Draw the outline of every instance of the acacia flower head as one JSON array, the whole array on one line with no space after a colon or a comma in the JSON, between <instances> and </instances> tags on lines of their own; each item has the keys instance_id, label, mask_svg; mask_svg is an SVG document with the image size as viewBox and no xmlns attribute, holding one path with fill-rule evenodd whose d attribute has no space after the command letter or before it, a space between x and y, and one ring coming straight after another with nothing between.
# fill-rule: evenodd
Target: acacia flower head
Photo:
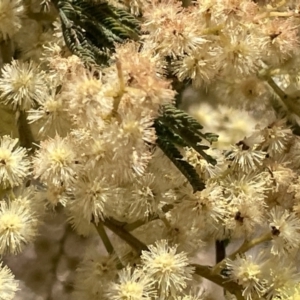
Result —
<instances>
[{"instance_id":1,"label":"acacia flower head","mask_svg":"<svg viewBox=\"0 0 300 300\"><path fill-rule=\"evenodd\" d=\"M201 50L203 45L204 45L210 42L202 32L202 28L198 25L196 27L194 23L196 20L195 15L189 13L189 10L183 10L179 13L173 16L171 15L166 15L166 10L167 10L166 3L160 3L150 14L152 19L156 11L160 11L167 16L164 21L158 21L157 24L162 23L164 30L160 29L163 27L156 28L158 29L153 32L150 31L150 35L146 41L150 47L154 48L160 56L170 56L174 58L178 56ZM146 22L143 27L148 31L148 23L152 27L150 22ZM174 6L174 4L167 4L167 5ZM169 1L160 1L163 2L171 2Z\"/></svg>"},{"instance_id":2,"label":"acacia flower head","mask_svg":"<svg viewBox=\"0 0 300 300\"><path fill-rule=\"evenodd\" d=\"M192 280L192 275L194 271L193 267L189 266L189 262L186 253L182 252L177 254L177 246L169 246L167 240L160 240L155 243L155 245L149 245L149 251L142 251L141 261L142 261L143 268L147 275L157 282L158 286L161 297L166 297L170 294L174 296L178 291L182 291L187 285L187 281Z\"/></svg>"},{"instance_id":3,"label":"acacia flower head","mask_svg":"<svg viewBox=\"0 0 300 300\"><path fill-rule=\"evenodd\" d=\"M9 136L3 136L0 140L0 184L2 188L7 188L11 187L18 186L22 183L24 179L28 174L30 166L30 162L28 161L27 154L25 149L17 146L18 139L13 139Z\"/></svg>"},{"instance_id":4,"label":"acacia flower head","mask_svg":"<svg viewBox=\"0 0 300 300\"><path fill-rule=\"evenodd\" d=\"M299 272L295 263L285 256L274 256L269 259L265 261L264 272L264 278L266 282L267 287L264 292L265 299L272 299L297 300L298 298L294 298L291 294L295 293L296 288L299 283L300 275L299 277Z\"/></svg>"},{"instance_id":5,"label":"acacia flower head","mask_svg":"<svg viewBox=\"0 0 300 300\"><path fill-rule=\"evenodd\" d=\"M76 270L73 295L74 299L95 299L100 295L104 294L110 281L114 280L116 276L117 271L116 266L116 257L112 256L104 256L98 252L91 248L87 248L87 250L84 255L83 259Z\"/></svg>"},{"instance_id":6,"label":"acacia flower head","mask_svg":"<svg viewBox=\"0 0 300 300\"><path fill-rule=\"evenodd\" d=\"M263 279L263 274L262 270L263 266L263 258L262 254L252 255L247 254L243 256L237 256L235 260L231 261L232 260L227 260L226 264L230 271L230 279L236 282L243 287L243 296L248 300L250 300L258 296L261 296L263 292L265 283Z\"/></svg>"},{"instance_id":7,"label":"acacia flower head","mask_svg":"<svg viewBox=\"0 0 300 300\"><path fill-rule=\"evenodd\" d=\"M145 30L151 33L155 34L161 31L163 27L170 23L171 20L175 20L179 16L183 9L182 4L176 1L172 0L168 0L160 1L154 0L149 3L145 8L144 16L145 20L143 25Z\"/></svg>"},{"instance_id":8,"label":"acacia flower head","mask_svg":"<svg viewBox=\"0 0 300 300\"><path fill-rule=\"evenodd\" d=\"M104 86L101 78L96 78L92 69L90 72L82 68L81 73L76 72L71 73L70 79L67 83L64 88L63 96L68 104L68 112L75 124L79 124L79 126L89 126L93 127L95 126L100 127L104 126L105 119L108 119L111 114L113 107L113 98L114 94L110 88L110 84Z\"/></svg>"},{"instance_id":9,"label":"acacia flower head","mask_svg":"<svg viewBox=\"0 0 300 300\"><path fill-rule=\"evenodd\" d=\"M169 221L170 226L164 228L163 233L163 237L167 237L169 243L178 245L177 251L180 252L184 251L186 253L191 256L195 254L199 253L200 249L206 245L203 240L203 232L199 228L198 224L195 222L187 222L186 220L189 216L189 212L185 215L182 214L182 210L180 209L174 209L170 212L168 212L167 217L168 223ZM211 234L210 231L207 235Z\"/></svg>"},{"instance_id":10,"label":"acacia flower head","mask_svg":"<svg viewBox=\"0 0 300 300\"><path fill-rule=\"evenodd\" d=\"M78 206L72 205L73 206L66 205L66 210L68 217L67 221L69 222L71 226L77 233L79 235L87 237L95 233L95 228L94 224L89 221L85 218L83 216L81 207L76 207ZM68 201L67 204L71 202L72 201Z\"/></svg>"},{"instance_id":11,"label":"acacia flower head","mask_svg":"<svg viewBox=\"0 0 300 300\"><path fill-rule=\"evenodd\" d=\"M213 48L208 45L202 50L198 49L192 52L188 55L180 57L172 63L173 73L177 76L180 81L184 81L186 79L192 79L192 83L196 88L211 83L216 76L218 72L219 68L214 57L218 55L219 50Z\"/></svg>"},{"instance_id":12,"label":"acacia flower head","mask_svg":"<svg viewBox=\"0 0 300 300\"><path fill-rule=\"evenodd\" d=\"M129 266L127 266L119 272L119 279L117 283L111 283L108 294L110 300L146 300L150 299L156 295L154 287L155 282L140 269L134 269Z\"/></svg>"},{"instance_id":13,"label":"acacia flower head","mask_svg":"<svg viewBox=\"0 0 300 300\"><path fill-rule=\"evenodd\" d=\"M14 36L14 35L21 27L21 19L23 16L25 11L24 8L23 1L19 0L2 0L0 3L0 38L6 40Z\"/></svg>"},{"instance_id":14,"label":"acacia flower head","mask_svg":"<svg viewBox=\"0 0 300 300\"><path fill-rule=\"evenodd\" d=\"M223 188L212 182L213 183L208 184L204 190L195 192L189 187L182 187L178 193L178 199L181 199L179 206L185 214L189 216L188 222L196 222L200 228L207 227L207 224L212 224L215 226L219 221L223 219L226 211L226 203L223 196Z\"/></svg>"},{"instance_id":15,"label":"acacia flower head","mask_svg":"<svg viewBox=\"0 0 300 300\"><path fill-rule=\"evenodd\" d=\"M37 65L35 65L32 61L28 62L21 62L16 60L12 60L11 64L6 64L3 68L2 73L2 77L0 77L0 94L1 100L6 104L11 105L13 109L27 110L34 106L36 101L42 98L46 95L46 84L44 78L44 73L39 70Z\"/></svg>"},{"instance_id":16,"label":"acacia flower head","mask_svg":"<svg viewBox=\"0 0 300 300\"><path fill-rule=\"evenodd\" d=\"M220 1L216 1L216 5L213 6L213 11L212 15L217 23L221 23L225 22L229 25L231 25L238 21L244 21L253 19L258 13L258 8L257 4L250 1L244 0L222 0Z\"/></svg>"},{"instance_id":17,"label":"acacia flower head","mask_svg":"<svg viewBox=\"0 0 300 300\"><path fill-rule=\"evenodd\" d=\"M259 173L253 172L246 175L241 172L233 172L222 178L221 183L224 188L224 197L231 200L238 199L253 204L253 201L262 203L258 206L263 206L263 200L266 198L266 194L268 190L267 185L269 182L269 174L266 172L261 172Z\"/></svg>"},{"instance_id":18,"label":"acacia flower head","mask_svg":"<svg viewBox=\"0 0 300 300\"><path fill-rule=\"evenodd\" d=\"M106 150L105 153L102 149L101 153L111 160L108 167L118 181L132 179L134 174L143 175L152 156L151 155L149 144L154 144L155 140L155 132L153 127L151 127L153 123L152 119L147 117L141 117L140 119L138 114L135 115L132 111L128 111L126 116L126 113L119 114L119 120L115 119L106 125L106 129L97 142L101 148Z\"/></svg>"},{"instance_id":19,"label":"acacia flower head","mask_svg":"<svg viewBox=\"0 0 300 300\"><path fill-rule=\"evenodd\" d=\"M159 203L161 198L159 193L157 184L155 182L155 175L152 173L147 173L142 176L137 176L133 183L132 188L128 189L127 197L125 196L129 201L128 202L129 207L128 212L129 216L133 219L142 218L147 218L151 214L158 212Z\"/></svg>"},{"instance_id":20,"label":"acacia flower head","mask_svg":"<svg viewBox=\"0 0 300 300\"><path fill-rule=\"evenodd\" d=\"M256 169L262 166L262 165L267 153L258 149L258 144L249 145L248 146L247 141L239 141L233 148L231 152L228 156L228 160L232 161L232 167L236 169L239 169L247 173Z\"/></svg>"},{"instance_id":21,"label":"acacia flower head","mask_svg":"<svg viewBox=\"0 0 300 300\"><path fill-rule=\"evenodd\" d=\"M14 276L11 271L7 266L3 266L3 264L1 261L0 266L0 299L3 300L12 300L14 297L17 290L19 290L19 284L17 280L15 280Z\"/></svg>"},{"instance_id":22,"label":"acacia flower head","mask_svg":"<svg viewBox=\"0 0 300 300\"><path fill-rule=\"evenodd\" d=\"M75 179L76 169L78 169L78 165L77 156L73 146L69 138L62 138L57 135L52 139L41 142L40 148L37 154L33 160L34 171L35 178L39 178L45 183L52 184L58 186L64 185L66 186Z\"/></svg>"},{"instance_id":23,"label":"acacia flower head","mask_svg":"<svg viewBox=\"0 0 300 300\"><path fill-rule=\"evenodd\" d=\"M26 201L21 201L24 199L18 199L7 202L3 200L0 204L0 254L8 254L6 253L16 254L20 253L25 245L33 241L37 234L37 230L38 220L35 212L31 210Z\"/></svg>"},{"instance_id":24,"label":"acacia flower head","mask_svg":"<svg viewBox=\"0 0 300 300\"><path fill-rule=\"evenodd\" d=\"M43 208L47 208L54 209L58 204L59 203L63 206L65 206L69 198L67 195L65 186L58 186L50 184L42 188L37 190L35 195L37 196L37 199L43 202L45 201L45 207Z\"/></svg>"},{"instance_id":25,"label":"acacia flower head","mask_svg":"<svg viewBox=\"0 0 300 300\"><path fill-rule=\"evenodd\" d=\"M93 171L90 171L86 174L82 174L75 182L71 184L69 189L69 193L74 199L68 203L70 211L80 209L82 218L87 222L90 222L92 218L97 224L101 220L102 220L105 214L105 206L106 202L112 202L114 197L118 194L118 189L114 186L110 184L105 177L100 175Z\"/></svg>"},{"instance_id":26,"label":"acacia flower head","mask_svg":"<svg viewBox=\"0 0 300 300\"><path fill-rule=\"evenodd\" d=\"M57 133L65 137L67 129L70 127L70 122L68 118L66 110L65 103L60 95L56 93L56 88L53 88L46 96L38 100L39 107L36 109L32 109L28 111L28 115L27 119L29 123L33 123L41 121L42 125L40 126L39 135L48 135L53 136Z\"/></svg>"},{"instance_id":27,"label":"acacia flower head","mask_svg":"<svg viewBox=\"0 0 300 300\"><path fill-rule=\"evenodd\" d=\"M292 140L292 130L286 125L286 121L285 119L281 119L270 124L265 128L260 131L264 138L264 142L262 146L263 149L267 149L267 151L273 158L276 154L277 155L281 154L286 151L289 145L291 144Z\"/></svg>"},{"instance_id":28,"label":"acacia flower head","mask_svg":"<svg viewBox=\"0 0 300 300\"><path fill-rule=\"evenodd\" d=\"M295 213L291 213L283 208L276 205L270 212L270 221L269 225L271 229L273 240L272 239L273 245L271 251L277 255L285 251L290 252L294 250L298 247L300 240L300 222L299 218Z\"/></svg>"},{"instance_id":29,"label":"acacia flower head","mask_svg":"<svg viewBox=\"0 0 300 300\"><path fill-rule=\"evenodd\" d=\"M204 288L200 287L193 287L187 295L186 291L183 295L178 295L173 299L178 300L203 300L207 299L207 294Z\"/></svg>"},{"instance_id":30,"label":"acacia flower head","mask_svg":"<svg viewBox=\"0 0 300 300\"><path fill-rule=\"evenodd\" d=\"M262 58L263 56L260 47L263 41L262 39L254 35L256 34L251 34L239 26L235 26L234 28L229 28L225 31L221 39L222 43L223 51L220 62L223 66L222 75L228 74L230 65L230 75L232 75L232 72L238 75L244 75L242 76L253 74L261 67L262 63Z\"/></svg>"},{"instance_id":31,"label":"acacia flower head","mask_svg":"<svg viewBox=\"0 0 300 300\"><path fill-rule=\"evenodd\" d=\"M247 199L236 199L230 203L225 221L224 221L226 229L230 230L231 234L231 237L236 238L248 236L252 236L260 225L264 223L265 210L264 203L259 200L253 199L250 200L246 198Z\"/></svg>"},{"instance_id":32,"label":"acacia flower head","mask_svg":"<svg viewBox=\"0 0 300 300\"><path fill-rule=\"evenodd\" d=\"M227 80L223 82L219 82L216 86L216 90L217 94L221 97L221 101L225 104L231 103L229 105L235 108L242 108L248 111L265 111L265 109L269 107L270 103L269 104L270 91L266 83L261 81L257 76L249 75L251 76L235 77L230 80ZM245 122L245 119L240 118L236 119L235 117L235 122ZM239 109L239 114L240 113L247 114ZM246 117L250 119L250 116ZM249 124L249 122L246 123Z\"/></svg>"},{"instance_id":33,"label":"acacia flower head","mask_svg":"<svg viewBox=\"0 0 300 300\"><path fill-rule=\"evenodd\" d=\"M136 111L143 111L145 115L152 116L157 115L161 104L172 103L176 92L171 88L170 81L163 76L165 73L165 63L156 55L145 46L140 52L138 43L129 42L116 47L116 52L115 57L121 67L120 72L126 85L125 88L125 95L127 99L127 104L131 103ZM112 73L113 76L105 76L105 81L115 81L116 73ZM125 102L122 98L121 105Z\"/></svg>"},{"instance_id":34,"label":"acacia flower head","mask_svg":"<svg viewBox=\"0 0 300 300\"><path fill-rule=\"evenodd\" d=\"M295 22L293 18L276 18L269 20L260 23L260 29L265 37L266 35L264 46L263 48L266 53L266 57L268 61L274 64L283 61L298 51L299 51L300 41L299 43L298 26L296 22Z\"/></svg>"}]
</instances>

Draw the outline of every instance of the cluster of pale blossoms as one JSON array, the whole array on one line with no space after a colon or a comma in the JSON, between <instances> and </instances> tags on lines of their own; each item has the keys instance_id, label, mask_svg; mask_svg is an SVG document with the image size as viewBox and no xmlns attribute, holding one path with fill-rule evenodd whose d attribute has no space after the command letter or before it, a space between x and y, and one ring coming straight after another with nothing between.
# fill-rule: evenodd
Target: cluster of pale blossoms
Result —
<instances>
[{"instance_id":1,"label":"cluster of pale blossoms","mask_svg":"<svg viewBox=\"0 0 300 300\"><path fill-rule=\"evenodd\" d=\"M104 256L89 248L78 267L72 297L76 300L137 300L146 299L175 300L211 300L209 293L201 290L202 276L228 289L236 299L268 299L293 300L300 299L299 251L300 237L300 138L292 132L300 116L297 91L300 87L300 42L299 38L300 6L299 1L198 0L185 7L177 0L111 1L115 5L130 8L133 14L140 14L142 38L139 43L129 41L117 46L108 67L87 69L79 58L68 51L65 45L56 11L49 0L0 0L0 34L2 62L0 85L1 115L8 110L17 117L14 126L20 126L20 118L25 115L30 126L19 129L19 135L3 135L0 139L0 255L18 254L37 237L39 227L46 214L62 206L68 222L79 235L88 236L98 232L107 247L109 255ZM206 150L218 163L213 166L191 147L180 148L185 160L193 166L205 184L204 190L194 192L189 182L157 146L154 120L160 115L162 105L175 103L176 94L166 74L170 69L173 77L180 81L190 80L194 87L212 91L213 101L193 108L192 114L217 134L222 131L222 141ZM231 245L236 239L243 240L242 245L212 268L195 264L197 255L208 242L227 240ZM18 289L18 282L7 267L0 263L0 299L11 300ZM20 146L19 140L30 131L35 142L30 149ZM111 243L103 230L103 223L124 241L113 239ZM6 61L9 50L18 53L10 61ZM236 107L230 112L224 105ZM221 99L221 107L214 99ZM14 131L8 127L7 134Z\"/></svg>"}]
</instances>

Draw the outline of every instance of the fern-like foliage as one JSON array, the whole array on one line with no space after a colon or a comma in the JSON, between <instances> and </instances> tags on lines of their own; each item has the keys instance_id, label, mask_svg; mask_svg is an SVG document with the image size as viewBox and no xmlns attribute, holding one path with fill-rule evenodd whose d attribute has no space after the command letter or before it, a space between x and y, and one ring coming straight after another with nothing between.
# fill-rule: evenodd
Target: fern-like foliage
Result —
<instances>
[{"instance_id":1,"label":"fern-like foliage","mask_svg":"<svg viewBox=\"0 0 300 300\"><path fill-rule=\"evenodd\" d=\"M155 127L157 136L163 137L165 139L172 143L181 147L185 147L188 146L186 142L178 135L171 130L162 122L161 118L157 118L155 121Z\"/></svg>"},{"instance_id":2,"label":"fern-like foliage","mask_svg":"<svg viewBox=\"0 0 300 300\"><path fill-rule=\"evenodd\" d=\"M192 186L195 192L204 189L205 185L201 180L194 167L184 160L183 157L177 147L189 146L193 148L205 159L212 165L216 165L216 160L206 153L204 152L210 147L200 143L204 139L211 143L217 140L218 136L211 133L203 133L200 131L204 128L196 120L185 112L172 105L164 105L162 108L161 116L155 120L154 124L158 138L157 139L157 144L168 157L188 180Z\"/></svg>"},{"instance_id":3,"label":"fern-like foliage","mask_svg":"<svg viewBox=\"0 0 300 300\"><path fill-rule=\"evenodd\" d=\"M66 44L70 51L80 57L88 66L93 65L102 65L107 63L114 48L114 42L122 43L127 39L139 40L139 22L131 14L124 10L109 5L106 1L78 0L58 0L57 6L62 24L62 30Z\"/></svg>"},{"instance_id":4,"label":"fern-like foliage","mask_svg":"<svg viewBox=\"0 0 300 300\"><path fill-rule=\"evenodd\" d=\"M187 179L192 186L194 192L203 190L205 187L205 185L201 180L199 176L193 166L183 159L183 157L180 152L173 143L172 143L166 139L158 136L156 143L164 153Z\"/></svg>"},{"instance_id":5,"label":"fern-like foliage","mask_svg":"<svg viewBox=\"0 0 300 300\"><path fill-rule=\"evenodd\" d=\"M208 150L209 146L201 144L202 140L204 139L211 143L217 140L218 136L214 134L210 133L202 133L201 131L203 128L201 124L200 125L198 121L182 110L175 107L169 104L170 105L164 105L162 109L162 114L160 118L161 122L167 127L174 133L181 137L185 142L189 146L193 148L205 159L211 164L214 165L216 164L216 160L211 157L204 152L204 150Z\"/></svg>"}]
</instances>

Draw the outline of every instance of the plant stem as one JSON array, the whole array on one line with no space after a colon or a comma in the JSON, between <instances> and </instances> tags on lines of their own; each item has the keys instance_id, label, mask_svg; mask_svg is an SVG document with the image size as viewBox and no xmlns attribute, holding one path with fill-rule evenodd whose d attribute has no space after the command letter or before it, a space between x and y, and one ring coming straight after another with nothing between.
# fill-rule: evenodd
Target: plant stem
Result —
<instances>
[{"instance_id":1,"label":"plant stem","mask_svg":"<svg viewBox=\"0 0 300 300\"><path fill-rule=\"evenodd\" d=\"M146 220L144 219L140 219L134 222L126 224L123 228L128 231L132 231L148 223L149 222L156 220L160 219L159 218L156 214L155 216L151 216L147 219Z\"/></svg>"},{"instance_id":2,"label":"plant stem","mask_svg":"<svg viewBox=\"0 0 300 300\"><path fill-rule=\"evenodd\" d=\"M48 21L46 22L53 23L56 19L57 15L49 14L51 13L40 12L36 13L31 11L28 11L26 16L29 18L38 22L43 22Z\"/></svg>"},{"instance_id":3,"label":"plant stem","mask_svg":"<svg viewBox=\"0 0 300 300\"><path fill-rule=\"evenodd\" d=\"M221 240L216 240L215 244L216 254L216 263L218 263L223 260L226 256L225 241Z\"/></svg>"},{"instance_id":4,"label":"plant stem","mask_svg":"<svg viewBox=\"0 0 300 300\"><path fill-rule=\"evenodd\" d=\"M227 259L232 260L234 260L237 255L243 253L244 253L255 246L264 242L272 239L272 234L271 232L267 232L259 237L250 241L245 240L243 244L241 245L239 249L238 249L230 255L214 266L212 272L213 274L217 274L225 267L226 261Z\"/></svg>"},{"instance_id":5,"label":"plant stem","mask_svg":"<svg viewBox=\"0 0 300 300\"><path fill-rule=\"evenodd\" d=\"M276 83L270 75L267 74L263 76L263 77L274 91L278 96L282 102L285 106L288 111L295 114L300 117L300 108L299 101L298 97L294 97L285 93Z\"/></svg>"},{"instance_id":6,"label":"plant stem","mask_svg":"<svg viewBox=\"0 0 300 300\"><path fill-rule=\"evenodd\" d=\"M17 114L17 124L18 132L19 136L20 146L27 148L29 152L34 152L34 151L37 147L34 141L33 135L30 127L27 121L27 116L26 112L22 111L18 111Z\"/></svg>"},{"instance_id":7,"label":"plant stem","mask_svg":"<svg viewBox=\"0 0 300 300\"><path fill-rule=\"evenodd\" d=\"M105 247L108 253L117 257L117 268L122 270L123 266L120 260L116 255L116 253L112 244L106 232L102 222L100 222L97 224L94 223L94 225Z\"/></svg>"},{"instance_id":8,"label":"plant stem","mask_svg":"<svg viewBox=\"0 0 300 300\"><path fill-rule=\"evenodd\" d=\"M144 219L140 219L132 223L124 223L126 224L122 226L125 230L129 231L133 231L133 230L142 226L152 221L158 220L160 219L159 215L155 214L150 214L147 219L143 218ZM167 204L166 204L161 209L163 213L167 213L169 211L173 208L173 205ZM114 222L115 224L115 219Z\"/></svg>"},{"instance_id":9,"label":"plant stem","mask_svg":"<svg viewBox=\"0 0 300 300\"><path fill-rule=\"evenodd\" d=\"M238 300L244 300L244 298L242 295L241 287L237 283L228 281L229 280L223 278L219 275L217 275L212 272L212 268L208 266L204 266L196 264L191 265L195 267L195 273L209 280L222 287L228 291L232 294L234 294Z\"/></svg>"},{"instance_id":10,"label":"plant stem","mask_svg":"<svg viewBox=\"0 0 300 300\"><path fill-rule=\"evenodd\" d=\"M116 64L117 71L119 82L119 89L118 94L115 98L114 96L113 111L116 114L118 110L119 105L122 97L123 97L125 89L125 86L123 74L121 62L118 60L117 59Z\"/></svg>"},{"instance_id":11,"label":"plant stem","mask_svg":"<svg viewBox=\"0 0 300 300\"><path fill-rule=\"evenodd\" d=\"M113 232L118 236L129 244L132 248L136 250L138 254L141 254L142 250L147 251L148 249L146 245L140 241L125 229L116 225L109 219L105 219L105 222L104 220L103 225L110 229Z\"/></svg>"},{"instance_id":12,"label":"plant stem","mask_svg":"<svg viewBox=\"0 0 300 300\"><path fill-rule=\"evenodd\" d=\"M97 224L94 223L96 229L106 249L108 253L112 255L114 253L115 253L113 246L111 243L105 230L102 222L100 222Z\"/></svg>"},{"instance_id":13,"label":"plant stem","mask_svg":"<svg viewBox=\"0 0 300 300\"><path fill-rule=\"evenodd\" d=\"M227 257L230 259L234 259L237 254L244 253L255 246L264 242L268 241L272 239L272 234L271 232L267 232L259 237L250 241L245 241L238 250L237 250Z\"/></svg>"},{"instance_id":14,"label":"plant stem","mask_svg":"<svg viewBox=\"0 0 300 300\"><path fill-rule=\"evenodd\" d=\"M0 43L0 47L1 59L3 64L10 63L13 57L13 45L11 40L10 39L5 41L3 39ZM1 66L0 66L1 69L3 67Z\"/></svg>"},{"instance_id":15,"label":"plant stem","mask_svg":"<svg viewBox=\"0 0 300 300\"><path fill-rule=\"evenodd\" d=\"M282 101L284 102L285 100L288 96L275 82L271 76L268 76L266 79L267 82L278 96L279 96Z\"/></svg>"},{"instance_id":16,"label":"plant stem","mask_svg":"<svg viewBox=\"0 0 300 300\"><path fill-rule=\"evenodd\" d=\"M224 279L219 275L213 273L212 268L208 266L204 266L196 264L192 264L195 268L195 273L221 286L228 291L236 296L238 300L244 300L241 291L241 287L236 283L232 282L228 282L228 279ZM111 219L106 219L103 221L103 225L110 229L113 232L123 240L126 242L140 255L142 251L147 251L149 250L145 244L140 241L126 230L122 225L118 226L118 221Z\"/></svg>"}]
</instances>

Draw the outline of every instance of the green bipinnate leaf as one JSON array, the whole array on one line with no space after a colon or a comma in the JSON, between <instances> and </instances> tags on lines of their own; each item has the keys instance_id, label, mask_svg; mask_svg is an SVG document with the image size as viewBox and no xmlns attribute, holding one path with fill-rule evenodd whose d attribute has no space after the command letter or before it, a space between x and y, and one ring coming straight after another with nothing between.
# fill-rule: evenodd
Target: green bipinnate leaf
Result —
<instances>
[{"instance_id":1,"label":"green bipinnate leaf","mask_svg":"<svg viewBox=\"0 0 300 300\"><path fill-rule=\"evenodd\" d=\"M95 2L90 0L60 0L57 5L62 24L63 35L66 43L71 52L81 58L88 66L95 65L97 66L107 64L114 48L114 43L121 43L129 39L134 40L139 40L139 23L137 19L128 12L110 5L107 1L99 1Z\"/></svg>"}]
</instances>

